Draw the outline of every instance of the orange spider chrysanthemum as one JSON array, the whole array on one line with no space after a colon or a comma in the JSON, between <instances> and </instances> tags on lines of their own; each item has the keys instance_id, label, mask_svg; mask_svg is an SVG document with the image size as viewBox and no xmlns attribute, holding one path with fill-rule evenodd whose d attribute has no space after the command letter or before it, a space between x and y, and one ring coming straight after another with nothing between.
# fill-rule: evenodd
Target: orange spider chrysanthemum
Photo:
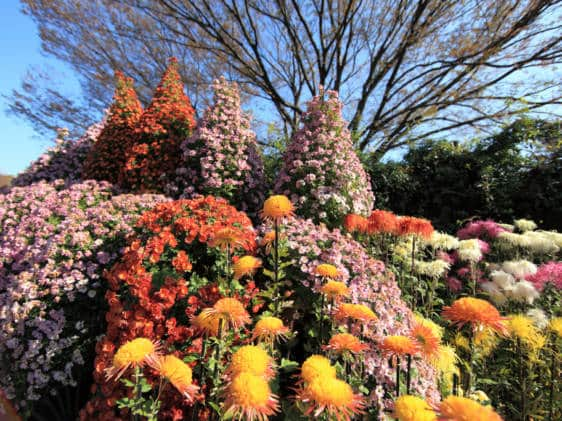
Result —
<instances>
[{"instance_id":1,"label":"orange spider chrysanthemum","mask_svg":"<svg viewBox=\"0 0 562 421\"><path fill-rule=\"evenodd\" d=\"M335 314L335 318L340 321L344 320L349 319L355 320L363 322L369 322L374 321L378 319L374 312L368 307L364 305L360 304L355 304L345 303L338 306Z\"/></svg>"},{"instance_id":2,"label":"orange spider chrysanthemum","mask_svg":"<svg viewBox=\"0 0 562 421\"><path fill-rule=\"evenodd\" d=\"M230 248L231 250L239 248L243 248L247 245L245 240L240 237L240 232L234 229L230 228L223 228L218 230L214 236L210 239L209 244L212 247L217 247L223 250Z\"/></svg>"},{"instance_id":3,"label":"orange spider chrysanthemum","mask_svg":"<svg viewBox=\"0 0 562 421\"><path fill-rule=\"evenodd\" d=\"M269 254L274 244L275 238L275 231L271 230L273 231L268 231L263 237L260 242L260 246L265 248L266 254ZM281 233L279 233L279 241L280 241L282 237Z\"/></svg>"},{"instance_id":4,"label":"orange spider chrysanthemum","mask_svg":"<svg viewBox=\"0 0 562 421\"><path fill-rule=\"evenodd\" d=\"M333 336L329 341L328 345L324 346L324 349L335 352L341 354L348 352L354 354L360 353L364 351L370 347L367 344L363 343L356 337L348 333L341 333Z\"/></svg>"},{"instance_id":5,"label":"orange spider chrysanthemum","mask_svg":"<svg viewBox=\"0 0 562 421\"><path fill-rule=\"evenodd\" d=\"M392 357L394 356L399 357L407 355L414 355L419 352L419 347L417 343L409 337L401 335L393 335L389 336L386 336L378 346L384 355Z\"/></svg>"},{"instance_id":6,"label":"orange spider chrysanthemum","mask_svg":"<svg viewBox=\"0 0 562 421\"><path fill-rule=\"evenodd\" d=\"M456 300L451 306L443 306L442 316L460 327L466 324L471 324L473 329L476 330L487 327L503 335L507 335L508 331L505 322L506 318L500 316L499 311L490 303L484 300L471 297L464 297Z\"/></svg>"},{"instance_id":7,"label":"orange spider chrysanthemum","mask_svg":"<svg viewBox=\"0 0 562 421\"><path fill-rule=\"evenodd\" d=\"M316 274L323 277L333 279L340 277L340 273L336 267L330 264L326 264L324 263L316 266L315 271Z\"/></svg>"},{"instance_id":8,"label":"orange spider chrysanthemum","mask_svg":"<svg viewBox=\"0 0 562 421\"><path fill-rule=\"evenodd\" d=\"M363 413L363 409L365 405L363 397L359 394L355 394L349 384L334 377L332 378L320 378L316 379L298 391L297 398L304 403L307 408L305 411L306 416L313 416L315 419L324 413L331 419L350 421L354 415Z\"/></svg>"},{"instance_id":9,"label":"orange spider chrysanthemum","mask_svg":"<svg viewBox=\"0 0 562 421\"><path fill-rule=\"evenodd\" d=\"M451 395L441 402L439 408L440 416L439 420L458 421L472 421L476 420L481 421L502 421L502 418L489 406L483 406L473 400L467 398Z\"/></svg>"},{"instance_id":10,"label":"orange spider chrysanthemum","mask_svg":"<svg viewBox=\"0 0 562 421\"><path fill-rule=\"evenodd\" d=\"M253 330L252 336L252 340L258 339L258 340L273 344L276 339L286 339L289 332L289 329L284 325L282 320L276 317L266 316L268 317L262 317L256 324Z\"/></svg>"},{"instance_id":11,"label":"orange spider chrysanthemum","mask_svg":"<svg viewBox=\"0 0 562 421\"><path fill-rule=\"evenodd\" d=\"M417 343L420 352L424 357L429 358L433 358L438 354L439 350L440 343L440 339L429 326L423 324L423 322L418 322L416 321L411 329L409 334L412 339Z\"/></svg>"},{"instance_id":12,"label":"orange spider chrysanthemum","mask_svg":"<svg viewBox=\"0 0 562 421\"><path fill-rule=\"evenodd\" d=\"M127 369L135 367L141 367L150 362L159 355L160 347L158 343L146 338L137 338L123 344L117 351L114 356L112 366L106 369L106 375L107 379L113 378L117 379L122 376Z\"/></svg>"},{"instance_id":13,"label":"orange spider chrysanthemum","mask_svg":"<svg viewBox=\"0 0 562 421\"><path fill-rule=\"evenodd\" d=\"M240 258L233 264L234 279L239 279L244 276L249 275L253 275L258 268L261 267L262 263L261 259L251 256L247 255Z\"/></svg>"},{"instance_id":14,"label":"orange spider chrysanthemum","mask_svg":"<svg viewBox=\"0 0 562 421\"><path fill-rule=\"evenodd\" d=\"M368 228L368 222L367 218L359 215L353 214L347 214L344 219L344 228L349 232L353 232L366 233Z\"/></svg>"},{"instance_id":15,"label":"orange spider chrysanthemum","mask_svg":"<svg viewBox=\"0 0 562 421\"><path fill-rule=\"evenodd\" d=\"M219 328L219 318L211 318L205 317L205 314L200 314L196 316L191 320L192 326L197 330L209 336L217 336Z\"/></svg>"},{"instance_id":16,"label":"orange spider chrysanthemum","mask_svg":"<svg viewBox=\"0 0 562 421\"><path fill-rule=\"evenodd\" d=\"M225 398L224 407L225 408L224 417L228 419L255 421L267 421L269 417L279 411L279 405L277 397L273 395L266 379L262 377L247 372L243 372L233 378L226 388L224 394Z\"/></svg>"},{"instance_id":17,"label":"orange spider chrysanthemum","mask_svg":"<svg viewBox=\"0 0 562 421\"><path fill-rule=\"evenodd\" d=\"M395 233L397 226L397 216L391 212L382 210L374 210L369 217L368 220L367 232L370 234L385 233Z\"/></svg>"},{"instance_id":18,"label":"orange spider chrysanthemum","mask_svg":"<svg viewBox=\"0 0 562 421\"><path fill-rule=\"evenodd\" d=\"M418 218L414 217L405 216L398 218L396 229L396 233L401 236L408 235L415 235L421 237L425 239L429 239L433 233L434 229L430 221L422 218Z\"/></svg>"},{"instance_id":19,"label":"orange spider chrysanthemum","mask_svg":"<svg viewBox=\"0 0 562 421\"><path fill-rule=\"evenodd\" d=\"M241 302L234 298L230 298L226 297L218 300L213 307L204 309L200 314L203 320L207 319L206 323L214 324L216 319L219 326L222 319L222 328L226 329L227 325L234 329L238 329L242 326L251 322L250 316Z\"/></svg>"},{"instance_id":20,"label":"orange spider chrysanthemum","mask_svg":"<svg viewBox=\"0 0 562 421\"><path fill-rule=\"evenodd\" d=\"M329 299L333 299L338 300L349 296L349 289L345 283L337 281L329 280L320 288L320 292L326 295Z\"/></svg>"},{"instance_id":21,"label":"orange spider chrysanthemum","mask_svg":"<svg viewBox=\"0 0 562 421\"><path fill-rule=\"evenodd\" d=\"M173 355L167 355L156 358L151 365L158 372L160 376L168 380L189 402L193 402L199 388L198 386L193 384L192 377L192 370L185 362Z\"/></svg>"},{"instance_id":22,"label":"orange spider chrysanthemum","mask_svg":"<svg viewBox=\"0 0 562 421\"><path fill-rule=\"evenodd\" d=\"M258 346L246 345L238 349L232 356L230 364L227 369L227 373L230 377L234 377L244 372L250 373L257 376L261 376L268 380L274 377L275 373L273 365L274 361L272 357L268 355L264 349Z\"/></svg>"},{"instance_id":23,"label":"orange spider chrysanthemum","mask_svg":"<svg viewBox=\"0 0 562 421\"><path fill-rule=\"evenodd\" d=\"M294 207L290 200L286 196L280 195L275 195L268 198L264 203L262 211L260 212L260 216L265 220L277 221L278 222L284 218L294 215Z\"/></svg>"},{"instance_id":24,"label":"orange spider chrysanthemum","mask_svg":"<svg viewBox=\"0 0 562 421\"><path fill-rule=\"evenodd\" d=\"M321 355L312 355L303 362L301 369L301 379L305 382L309 383L318 378L336 378L336 368L332 366L329 359Z\"/></svg>"}]
</instances>

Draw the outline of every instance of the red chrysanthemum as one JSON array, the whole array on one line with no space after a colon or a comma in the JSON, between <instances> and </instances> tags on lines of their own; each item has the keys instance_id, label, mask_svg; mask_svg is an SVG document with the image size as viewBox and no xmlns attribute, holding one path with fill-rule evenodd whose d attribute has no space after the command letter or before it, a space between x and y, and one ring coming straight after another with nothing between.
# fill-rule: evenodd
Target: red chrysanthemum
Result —
<instances>
[{"instance_id":1,"label":"red chrysanthemum","mask_svg":"<svg viewBox=\"0 0 562 421\"><path fill-rule=\"evenodd\" d=\"M430 221L425 219L407 216L398 218L396 228L396 233L401 236L410 235L415 235L421 237L425 239L429 239L433 233L434 229Z\"/></svg>"},{"instance_id":2,"label":"red chrysanthemum","mask_svg":"<svg viewBox=\"0 0 562 421\"><path fill-rule=\"evenodd\" d=\"M368 219L368 225L367 230L369 234L388 233L395 233L397 228L397 219L396 215L391 212L382 210L374 210L371 214Z\"/></svg>"},{"instance_id":3,"label":"red chrysanthemum","mask_svg":"<svg viewBox=\"0 0 562 421\"><path fill-rule=\"evenodd\" d=\"M347 214L344 219L344 228L349 232L366 233L368 228L368 222L367 218L359 215L353 214Z\"/></svg>"}]
</instances>

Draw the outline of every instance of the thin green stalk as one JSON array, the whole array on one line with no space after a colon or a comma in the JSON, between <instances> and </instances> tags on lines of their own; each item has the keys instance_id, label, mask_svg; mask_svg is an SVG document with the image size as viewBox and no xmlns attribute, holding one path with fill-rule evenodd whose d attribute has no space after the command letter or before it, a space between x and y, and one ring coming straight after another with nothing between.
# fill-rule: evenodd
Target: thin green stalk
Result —
<instances>
[{"instance_id":1,"label":"thin green stalk","mask_svg":"<svg viewBox=\"0 0 562 421\"><path fill-rule=\"evenodd\" d=\"M399 397L400 395L400 358L398 357L396 357L396 397Z\"/></svg>"},{"instance_id":2,"label":"thin green stalk","mask_svg":"<svg viewBox=\"0 0 562 421\"><path fill-rule=\"evenodd\" d=\"M321 306L320 310L319 327L319 352L321 349L322 345L324 341L324 331L323 327L324 323L323 322L324 314L324 310L325 298L324 294L321 294Z\"/></svg>"},{"instance_id":3,"label":"thin green stalk","mask_svg":"<svg viewBox=\"0 0 562 421\"><path fill-rule=\"evenodd\" d=\"M524 362L523 360L524 358L520 339L517 338L517 348L519 371L519 380L521 404L520 413L521 417L521 421L527 421L527 392L525 371Z\"/></svg>"},{"instance_id":4,"label":"thin green stalk","mask_svg":"<svg viewBox=\"0 0 562 421\"><path fill-rule=\"evenodd\" d=\"M274 224L274 231L275 235L274 242L274 289L276 293L274 298L275 302L275 311L278 315L279 311L280 299L279 294L277 294L279 286L278 284L278 280L279 250L279 224L276 218Z\"/></svg>"},{"instance_id":5,"label":"thin green stalk","mask_svg":"<svg viewBox=\"0 0 562 421\"><path fill-rule=\"evenodd\" d=\"M558 377L556 371L557 373L557 366L556 362L557 356L556 342L556 337L553 337L553 341L551 363L550 374L549 401L548 405L549 421L554 421L553 415L554 413L554 400L555 382Z\"/></svg>"},{"instance_id":6,"label":"thin green stalk","mask_svg":"<svg viewBox=\"0 0 562 421\"><path fill-rule=\"evenodd\" d=\"M412 357L409 353L407 356L407 371L406 388L406 392L409 396L410 393L411 375L411 369Z\"/></svg>"},{"instance_id":7,"label":"thin green stalk","mask_svg":"<svg viewBox=\"0 0 562 421\"><path fill-rule=\"evenodd\" d=\"M222 317L219 321L218 325L217 342L215 353L215 365L213 375L213 381L217 379L218 377L218 371L221 353L221 346L223 326L223 320Z\"/></svg>"}]
</instances>

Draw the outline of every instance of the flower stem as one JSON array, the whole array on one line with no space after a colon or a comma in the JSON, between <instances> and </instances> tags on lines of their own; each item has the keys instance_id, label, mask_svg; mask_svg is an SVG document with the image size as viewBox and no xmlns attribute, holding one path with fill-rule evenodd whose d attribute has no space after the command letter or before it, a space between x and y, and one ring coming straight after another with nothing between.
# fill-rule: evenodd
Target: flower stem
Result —
<instances>
[{"instance_id":1,"label":"flower stem","mask_svg":"<svg viewBox=\"0 0 562 421\"><path fill-rule=\"evenodd\" d=\"M527 392L525 371L524 362L524 358L520 339L517 337L517 349L519 368L519 380L521 403L520 401L521 406L520 411L521 421L527 421Z\"/></svg>"},{"instance_id":2,"label":"flower stem","mask_svg":"<svg viewBox=\"0 0 562 421\"><path fill-rule=\"evenodd\" d=\"M274 242L274 289L277 293L279 287L278 282L279 274L278 276L279 254L279 223L276 218L274 221L274 231L275 235ZM279 314L280 300L279 294L274 294L276 295L274 299L275 301L275 314Z\"/></svg>"},{"instance_id":3,"label":"flower stem","mask_svg":"<svg viewBox=\"0 0 562 421\"><path fill-rule=\"evenodd\" d=\"M217 342L215 353L215 364L213 376L213 381L217 380L219 364L220 360L221 352L221 344L222 338L223 324L224 320L221 318L219 321L218 325Z\"/></svg>"},{"instance_id":4,"label":"flower stem","mask_svg":"<svg viewBox=\"0 0 562 421\"><path fill-rule=\"evenodd\" d=\"M409 353L407 356L407 369L406 388L406 392L409 396L410 393L411 375L411 369L412 357Z\"/></svg>"},{"instance_id":5,"label":"flower stem","mask_svg":"<svg viewBox=\"0 0 562 421\"><path fill-rule=\"evenodd\" d=\"M554 421L553 415L554 411L554 395L556 379L558 378L557 373L557 366L556 362L557 358L556 339L554 336L553 341L550 374L550 385L549 396L548 411L549 415L548 420L550 421Z\"/></svg>"},{"instance_id":6,"label":"flower stem","mask_svg":"<svg viewBox=\"0 0 562 421\"><path fill-rule=\"evenodd\" d=\"M324 331L323 327L324 323L323 322L324 314L324 310L325 298L324 294L321 294L321 306L320 310L319 327L319 353L321 350L321 348L324 341Z\"/></svg>"},{"instance_id":7,"label":"flower stem","mask_svg":"<svg viewBox=\"0 0 562 421\"><path fill-rule=\"evenodd\" d=\"M397 355L396 360L396 397L399 397L400 393L400 359Z\"/></svg>"}]
</instances>

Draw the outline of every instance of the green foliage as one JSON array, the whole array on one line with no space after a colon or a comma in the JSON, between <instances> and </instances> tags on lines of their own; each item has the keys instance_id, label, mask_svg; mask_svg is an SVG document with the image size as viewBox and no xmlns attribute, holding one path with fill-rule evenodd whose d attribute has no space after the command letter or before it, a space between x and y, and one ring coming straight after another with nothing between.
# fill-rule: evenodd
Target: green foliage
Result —
<instances>
[{"instance_id":1,"label":"green foliage","mask_svg":"<svg viewBox=\"0 0 562 421\"><path fill-rule=\"evenodd\" d=\"M409 149L401 162L380 163L372 159L366 162L372 181L376 197L377 208L391 209L400 214L421 215L432 220L435 226L445 230L455 228L459 223L472 218L507 220L523 217L535 220L547 229L561 229L562 213L558 204L562 201L561 176L562 164L561 147L562 132L559 121L550 122L521 118L489 138L462 143L440 140L430 140Z\"/></svg>"}]
</instances>

